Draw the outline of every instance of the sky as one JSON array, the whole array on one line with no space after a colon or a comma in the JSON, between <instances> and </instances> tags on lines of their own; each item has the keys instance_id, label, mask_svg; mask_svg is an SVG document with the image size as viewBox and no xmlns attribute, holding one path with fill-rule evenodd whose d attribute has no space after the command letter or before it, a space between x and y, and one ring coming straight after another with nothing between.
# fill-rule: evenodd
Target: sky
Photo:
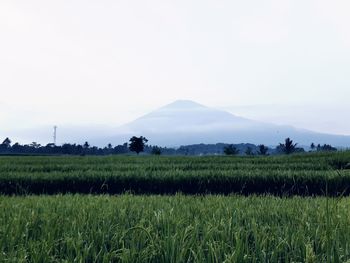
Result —
<instances>
[{"instance_id":1,"label":"sky","mask_svg":"<svg viewBox=\"0 0 350 263\"><path fill-rule=\"evenodd\" d=\"M143 1L89 0L33 1L1 0L0 5L0 139L7 136L27 140L26 131L45 129L42 133L52 132L46 127L59 126L117 126L128 122L148 112L178 99L190 99L208 106L227 110L237 115L280 124L288 124L316 131L350 135L349 107L350 91L350 1L300 0L252 0L242 1L220 0L176 1L158 0Z\"/></svg>"}]
</instances>

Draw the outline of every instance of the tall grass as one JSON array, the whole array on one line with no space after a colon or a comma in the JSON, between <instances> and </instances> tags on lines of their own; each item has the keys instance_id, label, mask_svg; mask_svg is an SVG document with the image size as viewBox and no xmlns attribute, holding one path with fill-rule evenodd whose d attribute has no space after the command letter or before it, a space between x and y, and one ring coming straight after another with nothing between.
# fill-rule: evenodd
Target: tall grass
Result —
<instances>
[{"instance_id":1,"label":"tall grass","mask_svg":"<svg viewBox=\"0 0 350 263\"><path fill-rule=\"evenodd\" d=\"M69 193L91 193L98 194L102 193L117 194L128 192L139 194L173 194L180 192L187 194L226 194L237 193L245 195L254 194L297 195L325 195L326 179L327 178L329 196L350 195L350 170L345 170L339 175L334 173L332 169L342 169L350 160L350 152L335 153L308 154L288 156L266 157L170 157L163 156L159 157L114 156L107 157L0 157L0 194L46 194Z\"/></svg>"},{"instance_id":2,"label":"tall grass","mask_svg":"<svg viewBox=\"0 0 350 263\"><path fill-rule=\"evenodd\" d=\"M269 196L262 197L222 196L140 196L124 195L120 196L58 195L59 196L0 197L0 262L327 262L344 262L350 259L350 199L316 198L281 198Z\"/></svg>"}]
</instances>

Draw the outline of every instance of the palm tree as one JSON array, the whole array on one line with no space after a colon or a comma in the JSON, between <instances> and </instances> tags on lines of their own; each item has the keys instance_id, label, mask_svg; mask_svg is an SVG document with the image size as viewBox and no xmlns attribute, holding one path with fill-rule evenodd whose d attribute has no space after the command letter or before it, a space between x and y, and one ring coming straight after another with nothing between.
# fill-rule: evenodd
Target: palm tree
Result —
<instances>
[{"instance_id":1,"label":"palm tree","mask_svg":"<svg viewBox=\"0 0 350 263\"><path fill-rule=\"evenodd\" d=\"M314 151L316 147L314 143L310 143L312 144L310 145L311 151Z\"/></svg>"},{"instance_id":2,"label":"palm tree","mask_svg":"<svg viewBox=\"0 0 350 263\"><path fill-rule=\"evenodd\" d=\"M11 141L8 137L2 142L2 146L3 145L7 148L9 148L11 145Z\"/></svg>"},{"instance_id":3,"label":"palm tree","mask_svg":"<svg viewBox=\"0 0 350 263\"><path fill-rule=\"evenodd\" d=\"M280 146L281 151L285 153L286 154L290 154L294 152L295 152L295 151L297 144L298 143L293 143L293 139L292 141L289 137L285 139L285 143L280 143L279 148Z\"/></svg>"}]
</instances>

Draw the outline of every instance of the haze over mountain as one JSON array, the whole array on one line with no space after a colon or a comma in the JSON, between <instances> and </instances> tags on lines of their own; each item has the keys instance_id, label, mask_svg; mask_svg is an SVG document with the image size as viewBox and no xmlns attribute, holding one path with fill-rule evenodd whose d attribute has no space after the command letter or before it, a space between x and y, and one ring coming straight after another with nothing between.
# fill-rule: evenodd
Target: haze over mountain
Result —
<instances>
[{"instance_id":1,"label":"haze over mountain","mask_svg":"<svg viewBox=\"0 0 350 263\"><path fill-rule=\"evenodd\" d=\"M68 1L34 1L1 0L0 5L0 73L0 140L9 137L13 142L30 143L34 141L44 145L53 141L53 125L58 126L57 143L83 143L99 137L101 144L107 143L110 137L113 144L123 142L127 136L121 137L119 126L157 108L165 102L170 102L180 98L189 98L249 119L313 130L325 133L350 136L349 106L350 90L350 42L349 17L350 1L280 1L276 0L258 1L213 1L162 1L158 0L144 1ZM166 144L205 140L248 140L274 142L288 134L276 135L276 127L267 132L255 131L253 135L228 132L224 134L212 131L214 125L223 126L209 119L203 119L203 125L180 125L170 122L155 133L150 132L150 140L161 141ZM164 133L176 129L187 130L162 140ZM137 133L157 128L144 124ZM191 131L204 129L206 134L201 134L202 139ZM329 137L322 137L320 141L328 141ZM257 133L270 135L257 137ZM335 142L342 145L343 138ZM317 140L314 133L311 139Z\"/></svg>"},{"instance_id":2,"label":"haze over mountain","mask_svg":"<svg viewBox=\"0 0 350 263\"><path fill-rule=\"evenodd\" d=\"M339 146L350 147L350 136L324 134L302 129L298 129L291 126L277 125L252 120L237 116L225 111L214 109L189 100L178 100L145 115L117 129L114 136L106 138L99 138L91 141L99 145L109 143L122 143L128 141L129 138L134 135L138 136L142 135L149 139L149 143L164 146L176 146L201 143L250 143L272 145L276 145L287 137L291 138L300 145L310 145L311 142L323 144L325 143Z\"/></svg>"}]
</instances>

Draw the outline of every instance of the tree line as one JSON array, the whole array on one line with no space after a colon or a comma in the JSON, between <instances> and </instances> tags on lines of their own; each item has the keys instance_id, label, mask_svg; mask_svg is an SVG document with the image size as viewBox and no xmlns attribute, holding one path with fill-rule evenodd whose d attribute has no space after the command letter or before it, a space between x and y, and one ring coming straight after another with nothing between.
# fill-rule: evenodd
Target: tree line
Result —
<instances>
[{"instance_id":1,"label":"tree line","mask_svg":"<svg viewBox=\"0 0 350 263\"><path fill-rule=\"evenodd\" d=\"M176 154L175 150L170 148L147 145L145 144L149 141L143 136L139 137L133 136L129 141L129 143L124 143L124 144L113 146L110 142L106 147L102 147L92 146L87 142L83 144L77 144L65 143L61 145L56 145L53 143L42 145L36 142L29 144L22 145L17 142L13 144L11 140L7 137L0 145L0 154L19 155L106 155L135 153L138 154L142 152L159 155L162 153L171 154Z\"/></svg>"},{"instance_id":2,"label":"tree line","mask_svg":"<svg viewBox=\"0 0 350 263\"><path fill-rule=\"evenodd\" d=\"M304 148L300 147L289 138L286 138L284 142L279 144L276 148L270 148L262 144L258 145L250 144L225 144L221 143L215 144L201 144L181 146L177 149L157 146L147 145L148 139L142 136L138 137L134 136L130 138L128 143L114 146L110 143L105 147L91 146L87 141L83 144L75 144L65 143L61 145L56 145L52 143L47 144L44 146L38 143L34 142L24 145L17 143L12 144L11 140L7 137L0 145L0 154L27 155L103 155L126 154L134 153L138 154L143 152L147 154L160 155L204 155L208 154L243 155L251 156L256 155L285 154L300 153L305 152ZM336 151L336 148L328 144L321 145L312 143L310 146L310 152L325 151Z\"/></svg>"},{"instance_id":3,"label":"tree line","mask_svg":"<svg viewBox=\"0 0 350 263\"><path fill-rule=\"evenodd\" d=\"M251 147L247 147L247 148L244 153L244 154L249 156L256 155L269 155L270 153L279 154L284 154L301 153L305 152L305 149L301 147L297 147L298 144L293 142L293 139L292 141L289 137L287 138L286 138L284 142L279 144L275 149L270 149L266 146L263 144L261 144L257 146L257 150L254 151ZM333 151L337 151L337 148L334 147L328 144L323 144L325 145L318 144L317 146L313 143L311 143L310 148L310 152ZM224 148L224 153L227 155L235 155L240 154L240 152L232 143Z\"/></svg>"}]
</instances>

